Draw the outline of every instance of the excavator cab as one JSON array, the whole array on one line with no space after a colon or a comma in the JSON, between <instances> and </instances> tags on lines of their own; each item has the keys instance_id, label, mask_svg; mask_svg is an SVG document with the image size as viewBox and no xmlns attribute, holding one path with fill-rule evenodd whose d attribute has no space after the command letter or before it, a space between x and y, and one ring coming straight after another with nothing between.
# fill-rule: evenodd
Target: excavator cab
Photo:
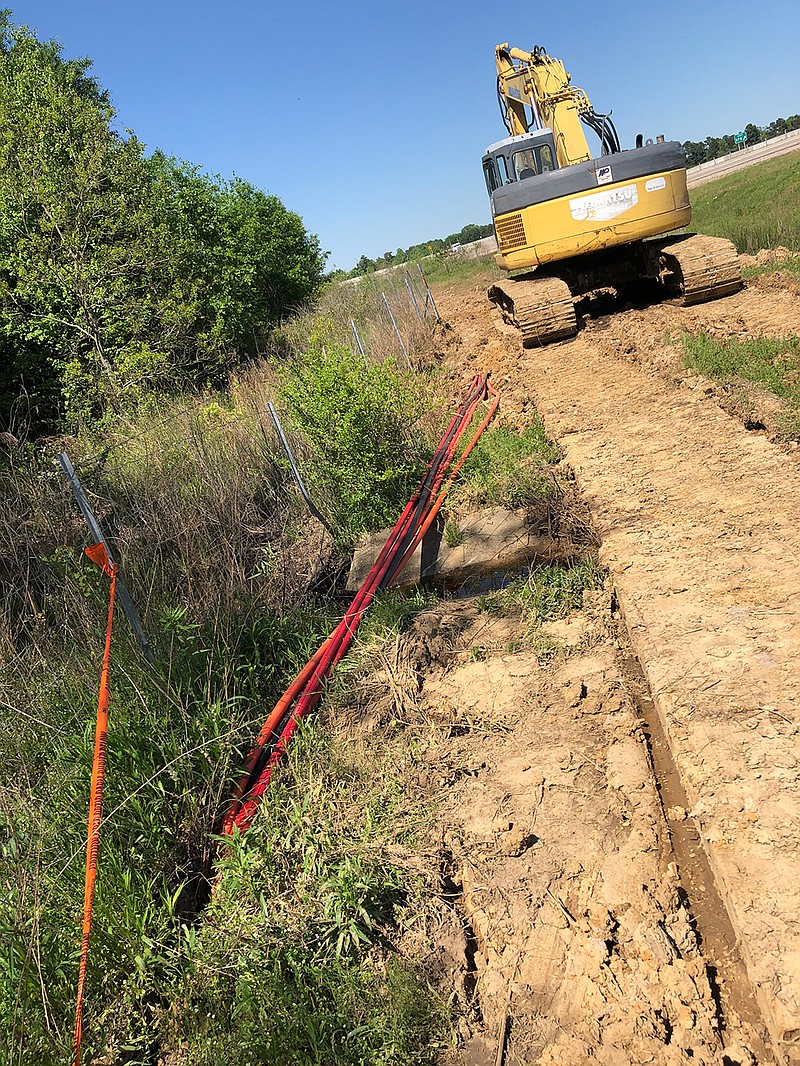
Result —
<instances>
[{"instance_id":1,"label":"excavator cab","mask_svg":"<svg viewBox=\"0 0 800 1066\"><path fill-rule=\"evenodd\" d=\"M550 172L558 168L553 133L548 128L530 133L509 137L487 148L483 158L483 170L490 199L494 191L502 186Z\"/></svg>"}]
</instances>

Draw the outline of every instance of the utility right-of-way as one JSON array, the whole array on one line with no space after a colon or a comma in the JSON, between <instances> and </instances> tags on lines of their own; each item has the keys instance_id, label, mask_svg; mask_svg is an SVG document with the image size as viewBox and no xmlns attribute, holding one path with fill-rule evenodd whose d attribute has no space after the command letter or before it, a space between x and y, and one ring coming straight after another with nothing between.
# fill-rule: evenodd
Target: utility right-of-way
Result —
<instances>
[{"instance_id":1,"label":"utility right-of-way","mask_svg":"<svg viewBox=\"0 0 800 1066\"><path fill-rule=\"evenodd\" d=\"M453 365L478 342L507 400L506 411L524 420L536 407L550 435L560 442L591 512L634 649L649 684L660 724L687 800L674 817L693 823L741 951L750 999L758 1006L768 1046L778 1063L800 1064L800 580L800 466L796 456L722 411L700 378L677 382L652 356L670 330L712 328L757 332L769 318L774 332L791 331L798 298L756 286L714 304L695 308L667 305L628 311L590 322L576 339L534 350L521 349L518 333L486 307L481 286L439 293L441 311L464 341L446 355Z\"/></svg>"}]
</instances>

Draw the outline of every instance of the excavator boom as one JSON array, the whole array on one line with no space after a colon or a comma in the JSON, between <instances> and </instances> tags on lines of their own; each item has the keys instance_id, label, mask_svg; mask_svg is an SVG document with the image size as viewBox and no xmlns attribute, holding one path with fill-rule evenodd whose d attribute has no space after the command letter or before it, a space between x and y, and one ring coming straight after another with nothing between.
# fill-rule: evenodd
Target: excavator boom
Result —
<instances>
[{"instance_id":1,"label":"excavator boom","mask_svg":"<svg viewBox=\"0 0 800 1066\"><path fill-rule=\"evenodd\" d=\"M496 47L496 62L498 77L498 90L508 130L512 136L530 132L532 128L550 128L554 134L556 155L560 167L589 160L591 155L581 122L581 116L594 114L591 105L584 91L571 85L570 76L566 71L563 62L550 56L541 47L527 52L503 44ZM531 108L534 122L529 122L525 109L526 105Z\"/></svg>"}]
</instances>

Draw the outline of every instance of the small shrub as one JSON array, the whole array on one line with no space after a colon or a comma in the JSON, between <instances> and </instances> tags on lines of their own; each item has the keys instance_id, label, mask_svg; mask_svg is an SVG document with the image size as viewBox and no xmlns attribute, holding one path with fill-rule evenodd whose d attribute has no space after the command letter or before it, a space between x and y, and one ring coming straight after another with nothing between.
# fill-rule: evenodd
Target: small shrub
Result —
<instances>
[{"instance_id":1,"label":"small shrub","mask_svg":"<svg viewBox=\"0 0 800 1066\"><path fill-rule=\"evenodd\" d=\"M417 377L404 373L391 363L368 364L345 346L309 350L283 375L282 396L290 412L292 424L309 444L306 474L311 488L328 501L340 546L349 547L363 530L374 531L392 523L418 484L429 452L414 439L413 428L425 408L426 396Z\"/></svg>"},{"instance_id":2,"label":"small shrub","mask_svg":"<svg viewBox=\"0 0 800 1066\"><path fill-rule=\"evenodd\" d=\"M457 522L452 516L448 516L445 521L443 536L446 545L451 548L457 547L463 542L464 536Z\"/></svg>"}]
</instances>

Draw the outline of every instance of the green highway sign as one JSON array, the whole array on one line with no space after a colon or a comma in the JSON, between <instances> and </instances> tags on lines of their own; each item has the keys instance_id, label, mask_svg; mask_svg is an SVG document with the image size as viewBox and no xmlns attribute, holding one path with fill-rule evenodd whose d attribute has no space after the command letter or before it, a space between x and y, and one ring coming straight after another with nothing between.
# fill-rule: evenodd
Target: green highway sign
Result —
<instances>
[{"instance_id":1,"label":"green highway sign","mask_svg":"<svg viewBox=\"0 0 800 1066\"><path fill-rule=\"evenodd\" d=\"M737 144L746 143L747 137L745 132L739 132L734 135L734 142Z\"/></svg>"}]
</instances>

